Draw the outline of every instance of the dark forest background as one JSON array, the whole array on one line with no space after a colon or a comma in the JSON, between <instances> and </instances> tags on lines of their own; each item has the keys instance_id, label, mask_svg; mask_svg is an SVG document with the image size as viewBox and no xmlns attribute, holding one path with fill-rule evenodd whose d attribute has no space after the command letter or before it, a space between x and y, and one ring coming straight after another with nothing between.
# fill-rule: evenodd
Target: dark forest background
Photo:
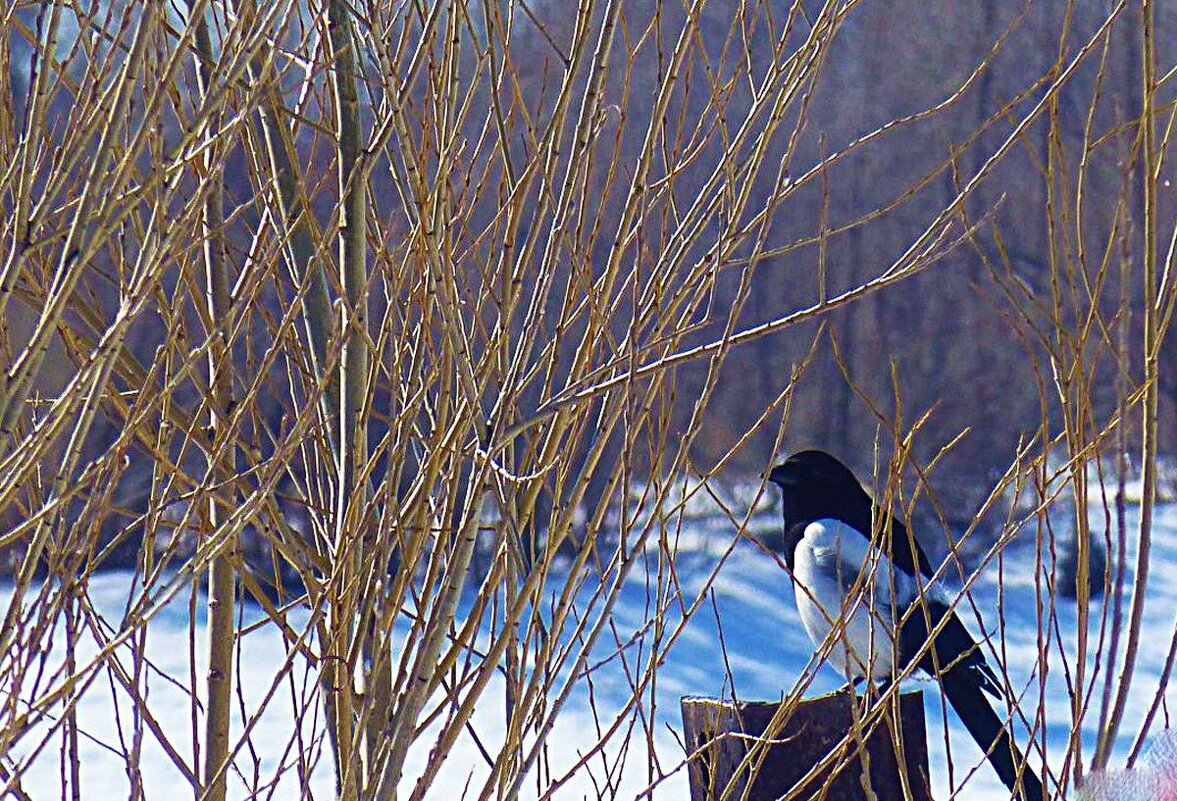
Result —
<instances>
[{"instance_id":1,"label":"dark forest background","mask_svg":"<svg viewBox=\"0 0 1177 801\"><path fill-rule=\"evenodd\" d=\"M971 234L933 265L892 287L733 349L701 418L691 416L708 367L688 362L676 372L673 391L676 427L694 426L691 459L704 475L724 456L720 481L755 478L776 453L822 446L868 474L904 429L927 413L910 445L917 463L926 463L951 443L932 480L966 518L1025 442L1057 428L1067 387L1049 382L1052 346L1061 353L1077 341L1045 324L1058 315L1077 339L1089 308L1106 308L1104 330L1083 340L1093 429L1107 423L1140 376L1129 352L1140 339L1141 188L1139 146L1141 40L1134 3L1090 52L1080 53L1116 5L1105 0L882 0L855 5L840 24L806 102L790 106L769 164L748 185L753 207L769 198L775 182L799 181L768 220L775 247L760 255L734 328L747 330L858 286L897 260L934 216L970 186L960 212ZM721 115L738 121L750 105L757 57L770 51L772 37L752 17L787 19L790 3L756 4L756 15L727 0L712 0L698 16L698 49L672 105L666 139L685 141L712 109L711 91L723 97ZM627 3L621 37L633 57L614 60L592 146L598 160L611 156L624 174L639 152L645 122L672 40L640 47L637 40L679 30L685 13L679 5ZM521 65L515 88L537 122L549 112L576 22L572 3L542 2L516 6L510 56ZM4 41L6 139L15 143L25 106L34 33L45 20L33 9L17 10ZM226 195L243 205L226 238L233 257L246 258L258 219L247 155L236 149L226 153ZM314 129L303 125L294 143L322 225L337 202L331 157ZM699 320L686 345L715 341L744 279L740 254L718 267L708 318ZM625 198L626 182L597 170L586 179L603 185L588 253L601 254ZM1177 432L1177 347L1161 353L1160 450L1172 453ZM745 437L748 427L786 386L795 365L808 364L790 404L790 422L781 441L770 424ZM60 391L80 355L57 338L36 389L48 398ZM723 137L709 136L680 175L674 203L690 204L690 189L708 174ZM151 464L145 459L119 479L118 507L133 517L146 503ZM293 407L278 366L256 425L276 428ZM1177 50L1177 6L1161 3L1156 12L1158 61L1170 64ZM149 363L165 325L156 314L136 321L127 344ZM108 316L118 307L116 285L100 270L85 282L88 302ZM407 228L393 203L372 242L377 259ZM6 331L17 342L30 329L35 295L9 308ZM501 199L490 193L470 203L468 238L495 216ZM85 452L98 455L117 435L121 421L108 416L97 419ZM374 171L370 189L376 211L398 191L386 168ZM297 74L281 85L285 101L314 114L320 98L299 98ZM70 124L70 92L53 97L52 123L60 136ZM1075 67L1031 124L1018 126L1070 65ZM790 41L800 41L821 5L807 2ZM260 294L274 315L290 300L290 287ZM665 209L644 224L652 242L669 229ZM1165 180L1158 198L1161 219L1174 214L1174 194ZM1177 82L1170 73L1160 89L1168 121ZM369 86L360 103L367 121L380 94ZM489 123L476 115L465 122L472 142ZM428 106L430 86L418 83L410 103ZM321 249L331 283L338 287L338 265ZM360 65L374 86L381 66L369 59ZM604 491L604 474L594 479L590 497ZM1129 423L1118 443L1138 441ZM622 321L627 298L623 291L615 300ZM192 88L194 69L187 64L182 81ZM372 297L377 310L398 300ZM164 139L177 121L164 115ZM180 388L178 397L196 398L198 390ZM627 258L646 258L640 242ZM1073 183L1083 160L1083 189ZM520 134L517 156L530 157Z\"/></svg>"}]
</instances>

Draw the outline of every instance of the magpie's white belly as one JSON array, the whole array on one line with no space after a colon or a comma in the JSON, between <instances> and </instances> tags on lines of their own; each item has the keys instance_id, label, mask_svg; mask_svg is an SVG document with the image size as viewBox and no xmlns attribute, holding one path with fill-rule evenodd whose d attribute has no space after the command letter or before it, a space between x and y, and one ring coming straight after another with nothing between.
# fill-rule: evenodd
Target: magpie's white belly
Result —
<instances>
[{"instance_id":1,"label":"magpie's white belly","mask_svg":"<svg viewBox=\"0 0 1177 801\"><path fill-rule=\"evenodd\" d=\"M894 638L892 621L896 612L902 613L902 606L895 609L892 600L892 587L897 600L908 601L915 596L909 590L910 578L893 570L887 557L879 555L857 531L837 521L821 520L809 525L795 552L796 600L802 623L816 648L823 647L832 630L838 630L829 652L829 661L850 679L865 677L879 679L892 675L894 663ZM864 563L868 572L862 581L858 577Z\"/></svg>"}]
</instances>

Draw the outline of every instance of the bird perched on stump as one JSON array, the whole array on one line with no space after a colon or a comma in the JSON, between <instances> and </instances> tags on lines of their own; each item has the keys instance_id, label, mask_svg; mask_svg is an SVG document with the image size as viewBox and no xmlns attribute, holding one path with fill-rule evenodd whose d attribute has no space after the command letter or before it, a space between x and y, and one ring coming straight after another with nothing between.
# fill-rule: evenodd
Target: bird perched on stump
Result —
<instances>
[{"instance_id":1,"label":"bird perched on stump","mask_svg":"<svg viewBox=\"0 0 1177 801\"><path fill-rule=\"evenodd\" d=\"M834 630L838 630L829 659L852 682L880 680L886 682L912 664L938 681L944 695L1010 791L1026 801L1043 801L1043 785L1014 743L1008 731L985 696L1003 697L1001 688L985 656L952 607L951 598L933 582L934 572L924 551L900 522L872 501L850 470L836 458L822 451L810 450L796 453L769 472L768 479L782 490L786 562L796 586L796 599L802 623L815 646L820 647Z\"/></svg>"}]
</instances>

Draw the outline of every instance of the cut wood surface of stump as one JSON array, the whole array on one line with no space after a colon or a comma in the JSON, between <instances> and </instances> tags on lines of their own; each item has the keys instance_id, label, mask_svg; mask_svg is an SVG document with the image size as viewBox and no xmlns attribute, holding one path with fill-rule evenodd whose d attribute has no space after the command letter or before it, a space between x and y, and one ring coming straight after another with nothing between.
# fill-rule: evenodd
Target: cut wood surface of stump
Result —
<instances>
[{"instance_id":1,"label":"cut wood surface of stump","mask_svg":"<svg viewBox=\"0 0 1177 801\"><path fill-rule=\"evenodd\" d=\"M768 801L778 799L829 799L833 801L931 801L928 774L927 745L922 692L903 693L898 700L898 718L894 716L895 703L867 715L865 700L844 691L792 704L787 708L777 702L736 702L685 696L681 701L685 740L693 756L689 765L691 801Z\"/></svg>"}]
</instances>

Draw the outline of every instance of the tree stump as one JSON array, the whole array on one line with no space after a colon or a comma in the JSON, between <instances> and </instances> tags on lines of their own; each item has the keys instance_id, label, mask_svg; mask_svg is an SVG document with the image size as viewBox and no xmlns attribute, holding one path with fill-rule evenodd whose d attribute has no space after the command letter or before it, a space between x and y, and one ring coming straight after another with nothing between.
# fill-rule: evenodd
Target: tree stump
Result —
<instances>
[{"instance_id":1,"label":"tree stump","mask_svg":"<svg viewBox=\"0 0 1177 801\"><path fill-rule=\"evenodd\" d=\"M922 692L905 693L899 697L899 725L893 724L894 704L863 719L864 699L844 691L800 702L785 710L780 703L719 701L715 699L684 697L681 702L686 744L693 755L689 765L691 801L774 801L783 797L839 801L930 801L926 734ZM858 706L859 723L856 734L854 705Z\"/></svg>"}]
</instances>

